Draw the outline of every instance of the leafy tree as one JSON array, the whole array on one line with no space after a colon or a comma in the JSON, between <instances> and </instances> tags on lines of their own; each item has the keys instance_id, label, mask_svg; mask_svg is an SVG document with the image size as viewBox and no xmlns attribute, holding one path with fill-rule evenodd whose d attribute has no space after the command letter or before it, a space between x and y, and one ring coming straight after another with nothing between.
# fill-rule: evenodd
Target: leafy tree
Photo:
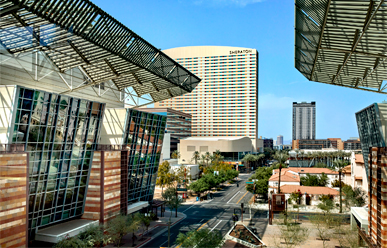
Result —
<instances>
[{"instance_id":1,"label":"leafy tree","mask_svg":"<svg viewBox=\"0 0 387 248\"><path fill-rule=\"evenodd\" d=\"M324 173L321 174L321 176L313 175L309 175L311 174L307 173L306 176L300 177L301 185L306 186L320 186L325 187L328 183L328 176Z\"/></svg>"},{"instance_id":2,"label":"leafy tree","mask_svg":"<svg viewBox=\"0 0 387 248\"><path fill-rule=\"evenodd\" d=\"M126 216L121 214L117 216L108 222L108 226L107 230L112 240L116 245L118 248L121 244L122 238L127 234L131 232L134 233L139 228L140 224L140 215L138 214L133 215L135 216Z\"/></svg>"},{"instance_id":3,"label":"leafy tree","mask_svg":"<svg viewBox=\"0 0 387 248\"><path fill-rule=\"evenodd\" d=\"M309 219L314 226L316 227L318 236L323 242L323 246L324 248L328 246L327 245L326 241L328 241L330 236L331 236L331 231L328 224L327 226L327 223L326 216L322 214L314 214L316 215L309 216Z\"/></svg>"},{"instance_id":4,"label":"leafy tree","mask_svg":"<svg viewBox=\"0 0 387 248\"><path fill-rule=\"evenodd\" d=\"M340 187L340 181L338 180L334 180L331 185L333 186L331 187ZM350 186L341 181L341 187L348 186Z\"/></svg>"},{"instance_id":5,"label":"leafy tree","mask_svg":"<svg viewBox=\"0 0 387 248\"><path fill-rule=\"evenodd\" d=\"M166 190L162 195L162 196L165 201L167 206L171 211L171 216L174 209L176 210L176 218L177 216L177 210L181 205L183 200L178 197L176 188L171 187L167 189Z\"/></svg>"},{"instance_id":6,"label":"leafy tree","mask_svg":"<svg viewBox=\"0 0 387 248\"><path fill-rule=\"evenodd\" d=\"M109 236L104 234L104 226L102 225L91 225L77 235L77 237L83 241L85 241L88 247L102 247L106 245L110 242L110 238Z\"/></svg>"},{"instance_id":7,"label":"leafy tree","mask_svg":"<svg viewBox=\"0 0 387 248\"><path fill-rule=\"evenodd\" d=\"M187 185L185 184L189 183L190 174L190 170L187 166L183 165L176 170L174 172L172 176L175 179L173 180L179 184L182 184Z\"/></svg>"},{"instance_id":8,"label":"leafy tree","mask_svg":"<svg viewBox=\"0 0 387 248\"><path fill-rule=\"evenodd\" d=\"M167 161L165 161L161 164L160 165L158 171L158 177L156 181L156 184L162 188L162 194L163 192L163 188L168 185L171 185L173 181L173 180L172 176L170 172L171 168L169 162Z\"/></svg>"},{"instance_id":9,"label":"leafy tree","mask_svg":"<svg viewBox=\"0 0 387 248\"><path fill-rule=\"evenodd\" d=\"M276 247L284 247L289 248L298 247L308 239L309 233L307 228L302 227L302 225L294 224L290 218L289 221L285 221L283 225L281 224L278 225L279 231L279 242L275 239ZM287 217L286 217L282 215L282 218L289 218Z\"/></svg>"},{"instance_id":10,"label":"leafy tree","mask_svg":"<svg viewBox=\"0 0 387 248\"><path fill-rule=\"evenodd\" d=\"M354 189L352 189L352 187L348 185L344 185L343 188L343 193L345 194L345 198L346 206L350 206L361 207L365 205L366 203L365 199L366 195L366 192L360 188L358 187L357 187Z\"/></svg>"},{"instance_id":11,"label":"leafy tree","mask_svg":"<svg viewBox=\"0 0 387 248\"><path fill-rule=\"evenodd\" d=\"M142 214L140 218L140 221L142 225L146 228L146 232L148 232L148 229L150 225L153 218L153 212L150 212L148 215ZM145 230L143 230L142 236L144 236L144 234Z\"/></svg>"},{"instance_id":12,"label":"leafy tree","mask_svg":"<svg viewBox=\"0 0 387 248\"><path fill-rule=\"evenodd\" d=\"M221 162L214 163L211 167L214 171L219 171L223 170L225 171L232 170L233 166L233 165L230 164L223 161L219 161Z\"/></svg>"},{"instance_id":13,"label":"leafy tree","mask_svg":"<svg viewBox=\"0 0 387 248\"><path fill-rule=\"evenodd\" d=\"M324 195L318 198L321 202L316 206L319 208L325 212L323 213L330 213L330 211L334 208L333 197L332 195Z\"/></svg>"},{"instance_id":14,"label":"leafy tree","mask_svg":"<svg viewBox=\"0 0 387 248\"><path fill-rule=\"evenodd\" d=\"M197 181L193 182L189 185L189 189L190 189L195 192L198 196L199 198L200 196L200 194L208 190L209 189L209 185L207 184L205 180L199 179Z\"/></svg>"},{"instance_id":15,"label":"leafy tree","mask_svg":"<svg viewBox=\"0 0 387 248\"><path fill-rule=\"evenodd\" d=\"M335 232L334 237L339 241L340 247L345 247L356 248L360 247L358 243L358 234L359 236L357 229L353 230L352 230L351 226L345 225L337 225L335 228Z\"/></svg>"},{"instance_id":16,"label":"leafy tree","mask_svg":"<svg viewBox=\"0 0 387 248\"><path fill-rule=\"evenodd\" d=\"M66 237L65 237L58 242L54 247L57 248L61 248L65 247L74 248L87 247L87 242L80 239L77 236L73 237L69 237L67 234Z\"/></svg>"},{"instance_id":17,"label":"leafy tree","mask_svg":"<svg viewBox=\"0 0 387 248\"><path fill-rule=\"evenodd\" d=\"M221 231L215 230L211 231L210 229L202 228L204 229L197 230L193 230L185 234L183 233L179 233L177 237L176 242L177 245L181 244L181 247L190 248L200 247L213 248L217 248L222 246L223 242L222 243L223 238L221 233L219 232Z\"/></svg>"},{"instance_id":18,"label":"leafy tree","mask_svg":"<svg viewBox=\"0 0 387 248\"><path fill-rule=\"evenodd\" d=\"M346 162L342 160L338 160L336 159L333 163L333 168L334 170L339 172L339 182L341 182L341 175L344 168L347 164ZM340 203L340 213L342 213L342 186L344 186L340 183L339 183ZM346 153L345 153L341 156L346 156Z\"/></svg>"},{"instance_id":19,"label":"leafy tree","mask_svg":"<svg viewBox=\"0 0 387 248\"><path fill-rule=\"evenodd\" d=\"M298 208L297 209L297 218L299 221L299 214L300 206L299 206L301 203L302 195L300 190L292 192L289 198L290 201L294 201L295 202L294 207Z\"/></svg>"},{"instance_id":20,"label":"leafy tree","mask_svg":"<svg viewBox=\"0 0 387 248\"><path fill-rule=\"evenodd\" d=\"M171 157L172 159L176 159L180 158L180 153L176 150L172 152Z\"/></svg>"},{"instance_id":21,"label":"leafy tree","mask_svg":"<svg viewBox=\"0 0 387 248\"><path fill-rule=\"evenodd\" d=\"M265 148L264 149L264 155L266 160L271 159L275 153L276 152L272 149L268 147L267 147Z\"/></svg>"},{"instance_id":22,"label":"leafy tree","mask_svg":"<svg viewBox=\"0 0 387 248\"><path fill-rule=\"evenodd\" d=\"M196 150L193 154L193 157L192 158L195 162L195 164L198 164L198 160L200 159L200 153L197 151Z\"/></svg>"},{"instance_id":23,"label":"leafy tree","mask_svg":"<svg viewBox=\"0 0 387 248\"><path fill-rule=\"evenodd\" d=\"M250 192L263 195L266 199L268 192L268 181L272 174L273 168L271 167L259 167L255 172L249 179L250 180L256 179L259 180L255 182L256 187L255 188L255 192L253 192L255 187L251 184L247 184L246 189Z\"/></svg>"},{"instance_id":24,"label":"leafy tree","mask_svg":"<svg viewBox=\"0 0 387 248\"><path fill-rule=\"evenodd\" d=\"M210 189L217 186L217 181L213 173L214 172L206 174L199 180L204 180L207 184L209 186L209 190Z\"/></svg>"}]
</instances>

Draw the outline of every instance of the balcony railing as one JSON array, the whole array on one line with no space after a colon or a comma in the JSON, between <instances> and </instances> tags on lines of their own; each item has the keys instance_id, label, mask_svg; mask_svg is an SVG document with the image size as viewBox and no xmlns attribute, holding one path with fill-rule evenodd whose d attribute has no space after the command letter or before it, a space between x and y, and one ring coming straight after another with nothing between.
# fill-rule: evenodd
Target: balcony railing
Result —
<instances>
[{"instance_id":1,"label":"balcony railing","mask_svg":"<svg viewBox=\"0 0 387 248\"><path fill-rule=\"evenodd\" d=\"M120 145L104 144L98 144L96 148L97 151L115 151L130 150L130 146L126 145Z\"/></svg>"},{"instance_id":2,"label":"balcony railing","mask_svg":"<svg viewBox=\"0 0 387 248\"><path fill-rule=\"evenodd\" d=\"M19 152L23 152L25 151L25 147L24 144L0 144L0 153L4 153Z\"/></svg>"}]
</instances>

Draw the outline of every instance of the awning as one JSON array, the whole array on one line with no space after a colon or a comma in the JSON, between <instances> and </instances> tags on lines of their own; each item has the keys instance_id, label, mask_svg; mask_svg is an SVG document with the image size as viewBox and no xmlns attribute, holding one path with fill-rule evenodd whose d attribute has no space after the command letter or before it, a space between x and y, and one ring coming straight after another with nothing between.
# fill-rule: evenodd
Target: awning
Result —
<instances>
[{"instance_id":1,"label":"awning","mask_svg":"<svg viewBox=\"0 0 387 248\"><path fill-rule=\"evenodd\" d=\"M40 241L42 241L52 243L57 243L66 236L72 237L75 236L86 228L90 226L91 225L99 225L99 221L97 220L75 219L77 220L73 220L58 224L48 227L40 229L38 231L35 236L35 240Z\"/></svg>"},{"instance_id":2,"label":"awning","mask_svg":"<svg viewBox=\"0 0 387 248\"><path fill-rule=\"evenodd\" d=\"M377 1L317 0L295 0L295 67L309 80L334 85L387 94L387 41L386 36L387 16L387 6L385 0Z\"/></svg>"},{"instance_id":3,"label":"awning","mask_svg":"<svg viewBox=\"0 0 387 248\"><path fill-rule=\"evenodd\" d=\"M139 202L134 203L130 205L129 205L127 210L127 214L130 214L138 211L149 206L149 203L146 201L141 201Z\"/></svg>"},{"instance_id":4,"label":"awning","mask_svg":"<svg viewBox=\"0 0 387 248\"><path fill-rule=\"evenodd\" d=\"M59 72L63 73L77 67L85 75L86 79L84 83L76 87L60 93L65 94L109 82L113 83L118 90L134 90L139 97L147 95L155 102L182 95L191 92L200 82L199 78L125 26L88 0L71 1L63 0L36 0L32 1L22 0L0 0L0 51L3 46L7 52L7 56L16 57L23 53L38 51L43 52Z\"/></svg>"}]
</instances>

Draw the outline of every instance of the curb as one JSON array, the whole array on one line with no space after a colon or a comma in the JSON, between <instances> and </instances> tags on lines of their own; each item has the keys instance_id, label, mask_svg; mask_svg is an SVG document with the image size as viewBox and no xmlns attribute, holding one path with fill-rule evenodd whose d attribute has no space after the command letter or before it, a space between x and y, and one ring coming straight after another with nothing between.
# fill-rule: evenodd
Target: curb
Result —
<instances>
[{"instance_id":1,"label":"curb","mask_svg":"<svg viewBox=\"0 0 387 248\"><path fill-rule=\"evenodd\" d=\"M158 233L154 235L137 246L134 248L138 248L144 245L150 241L151 240L158 237L159 236L166 231L164 230L163 230ZM183 217L182 217L173 223L171 223L171 227L172 227L179 222L187 217L184 213L180 213L183 214ZM169 226L166 224L158 224L156 225L151 229L158 227L156 226Z\"/></svg>"},{"instance_id":2,"label":"curb","mask_svg":"<svg viewBox=\"0 0 387 248\"><path fill-rule=\"evenodd\" d=\"M149 241L150 241L151 237L149 237L141 243L135 246L134 248L137 248L141 246Z\"/></svg>"}]
</instances>

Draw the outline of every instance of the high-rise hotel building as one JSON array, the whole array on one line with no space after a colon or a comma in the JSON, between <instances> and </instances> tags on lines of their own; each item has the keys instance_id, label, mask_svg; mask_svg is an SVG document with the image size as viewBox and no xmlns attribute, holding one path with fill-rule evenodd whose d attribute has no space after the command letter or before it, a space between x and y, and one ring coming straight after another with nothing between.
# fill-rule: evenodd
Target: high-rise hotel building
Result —
<instances>
[{"instance_id":1,"label":"high-rise hotel building","mask_svg":"<svg viewBox=\"0 0 387 248\"><path fill-rule=\"evenodd\" d=\"M292 134L293 140L314 140L316 136L316 103L314 102L308 103L304 102L298 103L293 101L293 119Z\"/></svg>"},{"instance_id":2,"label":"high-rise hotel building","mask_svg":"<svg viewBox=\"0 0 387 248\"><path fill-rule=\"evenodd\" d=\"M256 49L235 47L215 46L196 46L194 47L183 47L164 50L163 52L188 69L202 79L198 86L190 93L155 103L155 107L166 107L171 108L188 113L192 115L192 136L246 136L252 139L255 147L258 135L258 53Z\"/></svg>"}]
</instances>

